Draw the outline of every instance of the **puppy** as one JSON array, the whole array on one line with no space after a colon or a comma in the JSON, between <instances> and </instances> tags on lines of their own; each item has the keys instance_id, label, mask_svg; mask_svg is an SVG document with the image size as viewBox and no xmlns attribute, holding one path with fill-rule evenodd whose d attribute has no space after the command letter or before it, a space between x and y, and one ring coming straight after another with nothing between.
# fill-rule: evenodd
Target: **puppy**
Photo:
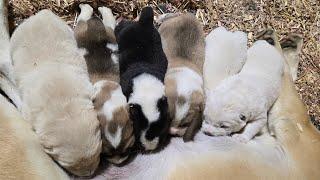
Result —
<instances>
[{"instance_id":1,"label":"puppy","mask_svg":"<svg viewBox=\"0 0 320 180\"><path fill-rule=\"evenodd\" d=\"M76 27L75 28L75 35L79 48L83 48L86 49L87 53L85 57L91 82L94 83L94 88L95 92L93 96L93 100L94 106L98 113L98 118L100 122L102 137L102 141L103 147L102 151L110 162L117 164L121 163L128 158L129 149L133 146L134 142L133 127L132 121L129 118L126 98L123 94L119 82L119 72L117 56L113 53L117 46L115 37L113 32L115 24L115 19L110 9L105 7L99 7L99 10L103 18L102 22L98 17L92 17L93 10L88 4L81 4L80 6L81 12L78 18Z\"/></svg>"},{"instance_id":2,"label":"puppy","mask_svg":"<svg viewBox=\"0 0 320 180\"><path fill-rule=\"evenodd\" d=\"M115 33L119 47L120 82L122 90L127 99L130 106L129 110L130 116L133 121L136 139L144 150L155 150L166 141L169 130L170 121L168 111L168 105L165 93L164 79L168 64L166 56L163 51L160 36L153 24L153 11L151 7L146 7L142 9L139 21L136 22L123 20L115 27Z\"/></svg>"},{"instance_id":3,"label":"puppy","mask_svg":"<svg viewBox=\"0 0 320 180\"><path fill-rule=\"evenodd\" d=\"M224 80L214 91L210 92L207 103L212 107L206 113L210 115L205 119L204 130L207 134L217 136L235 134L232 136L241 142L247 142L260 132L267 122L267 113L278 97L281 84L281 80L283 72L283 66L284 60L281 54L272 46L265 41L257 41L248 51L248 55L247 60L240 73Z\"/></svg>"},{"instance_id":4,"label":"puppy","mask_svg":"<svg viewBox=\"0 0 320 180\"><path fill-rule=\"evenodd\" d=\"M68 171L79 176L87 176L92 175L99 163L101 148L101 136L98 119L91 100L93 92L93 88L89 80L86 66L82 51L78 48L72 31L65 22L48 10L43 10L36 15L31 17L18 27L12 35L10 48L14 71L17 85L21 94L22 103L21 110L23 117L31 124L33 129L38 136L40 142L44 149L57 163Z\"/></svg>"},{"instance_id":5,"label":"puppy","mask_svg":"<svg viewBox=\"0 0 320 180\"><path fill-rule=\"evenodd\" d=\"M192 140L197 131L201 128L204 105L204 97L203 86L202 69L204 61L204 51L205 47L204 42L204 35L202 27L195 17L191 14L185 14L178 16L171 15L172 19L164 15L165 20L158 19L158 21L163 21L159 29L159 32L161 36L163 47L169 62L169 67L165 77L166 93L168 100L170 116L172 120L170 131L170 133L174 135L183 136L184 141L188 141Z\"/></svg>"}]
</instances>

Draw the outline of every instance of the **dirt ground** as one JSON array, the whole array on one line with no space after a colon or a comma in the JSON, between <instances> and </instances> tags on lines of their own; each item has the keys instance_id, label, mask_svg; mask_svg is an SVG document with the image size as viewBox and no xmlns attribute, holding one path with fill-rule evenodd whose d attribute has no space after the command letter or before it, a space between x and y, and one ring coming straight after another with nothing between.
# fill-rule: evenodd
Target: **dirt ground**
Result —
<instances>
[{"instance_id":1,"label":"dirt ground","mask_svg":"<svg viewBox=\"0 0 320 180\"><path fill-rule=\"evenodd\" d=\"M301 55L300 54L301 61L299 65L298 78L295 83L298 91L306 105L311 118L316 126L320 129L320 1L318 0L252 0L156 0L152 1L148 0L133 0L129 1L119 0L23 0L9 0L9 17L11 31L26 18L42 9L48 8L67 21L70 26L74 26L74 22L78 14L78 5L81 3L89 3L96 9L100 6L106 6L111 8L116 16L132 19L138 15L142 7L150 4L154 9L156 15L169 12L180 12L187 11L195 14L204 27L206 33L218 26L224 26L231 30L240 30L248 33L249 45L253 42L256 34L267 27L271 27L275 29L280 36L280 39L291 33L297 33L302 35L304 39L304 43Z\"/></svg>"}]
</instances>

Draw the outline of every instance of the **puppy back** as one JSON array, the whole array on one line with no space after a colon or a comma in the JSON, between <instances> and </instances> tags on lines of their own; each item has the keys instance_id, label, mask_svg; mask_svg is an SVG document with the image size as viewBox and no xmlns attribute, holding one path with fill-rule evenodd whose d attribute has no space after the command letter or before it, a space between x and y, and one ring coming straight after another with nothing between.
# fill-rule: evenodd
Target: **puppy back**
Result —
<instances>
[{"instance_id":1,"label":"puppy back","mask_svg":"<svg viewBox=\"0 0 320 180\"><path fill-rule=\"evenodd\" d=\"M87 53L86 52L85 58L88 70L91 80L100 79L106 78L112 76L112 74L118 74L118 69L116 63L112 60L111 56L112 54L112 50L106 47L108 43L109 44L116 44L116 41L114 33L112 29L104 26L101 20L97 17L93 17L86 22L80 21L77 25L75 29L75 35L78 47L86 49Z\"/></svg>"},{"instance_id":2,"label":"puppy back","mask_svg":"<svg viewBox=\"0 0 320 180\"><path fill-rule=\"evenodd\" d=\"M196 64L198 68L202 71L202 67L204 62L204 51L205 47L204 42L204 34L201 25L193 14L185 14L183 15L166 20L160 27L159 30L162 40L163 47L166 54L168 58L169 64L174 63L172 59L184 59L190 61L194 64Z\"/></svg>"}]
</instances>

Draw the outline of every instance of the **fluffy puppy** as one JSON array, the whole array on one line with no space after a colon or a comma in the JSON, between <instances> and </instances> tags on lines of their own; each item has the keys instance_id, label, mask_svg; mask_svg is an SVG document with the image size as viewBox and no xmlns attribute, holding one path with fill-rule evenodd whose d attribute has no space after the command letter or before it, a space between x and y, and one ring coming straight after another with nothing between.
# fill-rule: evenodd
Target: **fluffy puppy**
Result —
<instances>
[{"instance_id":1,"label":"fluffy puppy","mask_svg":"<svg viewBox=\"0 0 320 180\"><path fill-rule=\"evenodd\" d=\"M248 51L248 55L247 60L240 73L229 78L220 83L215 90L211 92L207 103L210 104L211 109L207 112L210 116L205 119L206 122L204 130L208 134L217 136L222 135L230 135L230 134L239 132L241 133L232 135L240 142L246 142L253 138L267 123L267 113L278 97L281 84L281 80L283 72L283 66L284 60L281 54L272 46L265 41L257 41Z\"/></svg>"},{"instance_id":2,"label":"fluffy puppy","mask_svg":"<svg viewBox=\"0 0 320 180\"><path fill-rule=\"evenodd\" d=\"M170 116L172 120L170 129L170 133L174 135L183 136L184 141L188 141L192 140L197 131L201 128L202 120L202 115L204 107L204 99L203 86L202 69L204 61L204 35L202 27L195 17L191 14L185 14L178 16L170 16L173 18L168 18L165 15L166 20L164 20L159 29L164 50L168 59L169 64L165 79L166 93L168 100Z\"/></svg>"},{"instance_id":3,"label":"fluffy puppy","mask_svg":"<svg viewBox=\"0 0 320 180\"><path fill-rule=\"evenodd\" d=\"M212 107L210 101L211 97L210 96L212 91L225 79L240 72L246 60L247 56L247 37L245 33L239 31L233 32L228 31L223 27L218 27L211 31L207 36L205 40L206 43L205 48L205 60L203 68L204 84L205 88L206 100L204 114L204 118L203 129L207 129L207 122L210 122L210 119L216 118L211 116L210 112L216 107Z\"/></svg>"},{"instance_id":4,"label":"fluffy puppy","mask_svg":"<svg viewBox=\"0 0 320 180\"><path fill-rule=\"evenodd\" d=\"M21 111L23 116L32 126L46 152L65 169L74 174L80 176L87 176L93 174L99 163L101 148L101 138L99 122L91 100L93 89L89 79L83 53L78 48L72 31L65 22L48 10L43 10L36 15L31 17L18 27L12 35L10 48L14 71L17 84L21 93L22 103Z\"/></svg>"},{"instance_id":5,"label":"fluffy puppy","mask_svg":"<svg viewBox=\"0 0 320 180\"><path fill-rule=\"evenodd\" d=\"M123 20L115 27L115 33L119 47L120 82L121 88L129 103L130 107L129 113L134 125L134 132L137 140L144 150L155 150L165 141L168 134L170 122L168 111L168 105L165 93L164 79L168 64L166 56L163 51L160 36L153 24L153 11L151 7L145 7L142 10L139 20L136 22Z\"/></svg>"},{"instance_id":6,"label":"fluffy puppy","mask_svg":"<svg viewBox=\"0 0 320 180\"><path fill-rule=\"evenodd\" d=\"M103 19L102 21L96 17L92 17L93 9L87 4L81 4L80 6L81 12L77 20L77 24L75 28L75 35L79 48L84 48L87 52L84 57L86 61L91 82L94 83L94 88L95 92L93 96L93 100L94 106L98 113L98 120L100 121L100 125L102 136L102 152L107 156L107 160L118 165L128 158L129 150L134 145L133 125L129 117L126 99L122 92L119 82L119 72L117 56L113 52L117 47L116 40L113 31L115 24L115 19L110 9L105 7L98 7Z\"/></svg>"}]
</instances>

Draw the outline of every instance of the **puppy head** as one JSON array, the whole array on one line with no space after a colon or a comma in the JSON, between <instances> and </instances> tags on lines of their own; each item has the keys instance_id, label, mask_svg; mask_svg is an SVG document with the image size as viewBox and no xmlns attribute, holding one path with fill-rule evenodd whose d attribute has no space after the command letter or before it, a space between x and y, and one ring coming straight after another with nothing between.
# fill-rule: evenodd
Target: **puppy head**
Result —
<instances>
[{"instance_id":1,"label":"puppy head","mask_svg":"<svg viewBox=\"0 0 320 180\"><path fill-rule=\"evenodd\" d=\"M153 24L153 11L151 7L143 8L138 22L123 20L116 26L115 31L116 38L119 46L119 51L120 53L125 50L129 52L134 53L132 56L142 55L146 53L148 49L150 49L152 45L159 41L161 45L161 39L159 34L155 28Z\"/></svg>"},{"instance_id":2,"label":"puppy head","mask_svg":"<svg viewBox=\"0 0 320 180\"><path fill-rule=\"evenodd\" d=\"M133 79L133 91L129 98L129 106L130 116L134 123L134 129L136 137L139 139L141 144L144 149L148 151L157 149L166 139L168 133L170 122L168 110L168 104L167 99L164 93L164 86L162 82L153 76L148 74L142 74Z\"/></svg>"},{"instance_id":3,"label":"puppy head","mask_svg":"<svg viewBox=\"0 0 320 180\"><path fill-rule=\"evenodd\" d=\"M206 106L204 112L204 119L203 130L206 134L216 136L221 136L230 135L231 133L238 132L243 129L248 121L249 114L248 111L245 98L241 97L233 96L228 94L224 94L211 92L207 98Z\"/></svg>"},{"instance_id":4,"label":"puppy head","mask_svg":"<svg viewBox=\"0 0 320 180\"><path fill-rule=\"evenodd\" d=\"M133 134L133 124L129 117L126 98L122 93L120 85L114 82L108 81L98 81L94 86L95 90L95 94L93 98L94 106L98 113L98 118L100 123L102 138L103 147L102 152L106 155L108 160L112 163L116 164L120 164L128 158L130 149L134 144L135 138Z\"/></svg>"}]
</instances>

